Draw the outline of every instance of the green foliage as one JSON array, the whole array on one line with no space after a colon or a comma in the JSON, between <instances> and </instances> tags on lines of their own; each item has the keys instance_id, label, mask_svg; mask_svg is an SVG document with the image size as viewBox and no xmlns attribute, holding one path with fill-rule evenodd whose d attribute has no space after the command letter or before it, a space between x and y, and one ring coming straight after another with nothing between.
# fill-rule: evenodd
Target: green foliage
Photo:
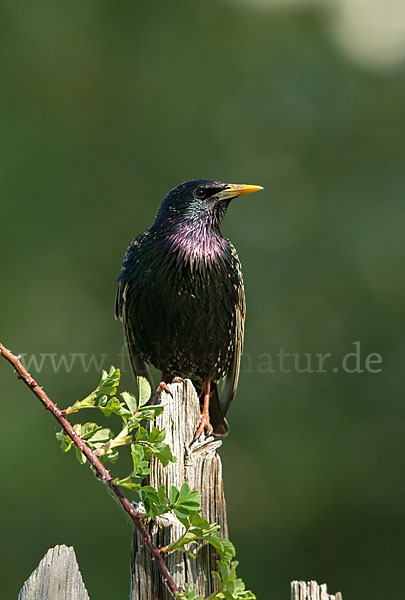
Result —
<instances>
[{"instance_id":1,"label":"green foliage","mask_svg":"<svg viewBox=\"0 0 405 600\"><path fill-rule=\"evenodd\" d=\"M97 388L88 396L83 401L78 401L72 406L67 408L63 413L67 415L74 413L84 408L91 408L95 407L97 398L100 398L99 403L101 407L107 399L108 396L114 396L120 381L120 371L112 366L109 373L105 371L102 372L102 378Z\"/></svg>"},{"instance_id":2,"label":"green foliage","mask_svg":"<svg viewBox=\"0 0 405 600\"><path fill-rule=\"evenodd\" d=\"M121 401L116 395L120 377L120 371L112 366L109 372L103 371L100 383L94 391L83 400L77 402L65 410L64 414L69 415L84 409L98 409L107 417L116 414L121 418L123 427L116 436L111 429L103 428L95 423L78 424L73 427L77 433L97 455L102 461L115 462L118 457L118 447L130 445L134 468L130 475L118 483L124 487L132 489L140 489L137 481L149 474L148 464L152 453L161 461L164 466L175 460L168 445L164 443L165 432L160 432L154 426L149 434L141 424L142 421L151 421L164 411L164 406L146 406L151 394L150 384L143 378L138 378L140 394L138 399L127 392L121 392ZM71 449L72 443L69 437L61 432L56 435L61 443L62 450L66 452ZM77 450L76 455L81 464L85 464L86 458Z\"/></svg>"},{"instance_id":3,"label":"green foliage","mask_svg":"<svg viewBox=\"0 0 405 600\"><path fill-rule=\"evenodd\" d=\"M255 600L256 596L250 591L245 589L245 586L242 580L236 576L236 568L238 563L236 561L228 562L221 560L217 562L218 570L211 573L217 581L218 585L218 590L205 599L206 600ZM204 600L202 597L197 595L195 591L190 589L186 583L186 592L176 594L177 600Z\"/></svg>"},{"instance_id":4,"label":"green foliage","mask_svg":"<svg viewBox=\"0 0 405 600\"><path fill-rule=\"evenodd\" d=\"M138 378L138 398L127 392L117 393L120 377L120 371L112 366L109 372L103 371L100 383L95 390L84 399L76 402L63 413L67 415L76 413L84 409L99 409L106 418L114 414L122 420L122 429L116 434L109 428L105 428L93 422L79 423L73 426L77 434L102 461L116 462L119 454L119 449L125 446L129 447L132 460L132 471L124 478L114 480L114 484L134 491L143 507L142 516L153 519L166 513L172 513L184 527L182 535L167 546L160 549L163 554L179 551L186 553L192 558L196 557L195 548L202 543L209 543L216 551L219 557L217 564L218 570L212 574L218 583L218 592L210 595L206 600L255 600L254 593L245 590L243 581L236 577L235 549L232 543L218 535L219 525L211 524L200 515L201 510L200 495L197 490L191 490L187 482L183 483L180 489L172 485L167 491L163 485L158 490L143 482L150 473L150 462L153 455L165 467L171 462L176 461L168 444L164 442L166 434L165 430L160 430L152 422L148 428L144 427L145 421L153 422L164 409L164 405L147 405L151 395L150 385L145 378ZM64 452L68 452L72 447L72 440L62 432L56 434ZM186 586L186 592L177 594L178 600L204 600ZM86 457L75 447L76 456L81 465L86 463Z\"/></svg>"}]
</instances>

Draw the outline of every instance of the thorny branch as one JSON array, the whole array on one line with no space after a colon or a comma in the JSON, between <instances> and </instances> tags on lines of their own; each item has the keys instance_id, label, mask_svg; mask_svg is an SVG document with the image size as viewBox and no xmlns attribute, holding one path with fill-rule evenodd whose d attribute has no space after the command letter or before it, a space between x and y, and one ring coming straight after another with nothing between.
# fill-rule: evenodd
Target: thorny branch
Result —
<instances>
[{"instance_id":1,"label":"thorny branch","mask_svg":"<svg viewBox=\"0 0 405 600\"><path fill-rule=\"evenodd\" d=\"M134 508L119 486L115 484L113 478L108 471L102 464L96 455L77 434L63 413L31 376L21 363L20 356L15 355L0 343L0 356L3 356L14 368L18 376L37 397L46 409L50 411L61 426L65 433L85 456L94 469L96 476L104 481L109 487L118 500L124 510L129 516L144 542L148 548L161 574L173 595L179 591L161 555L161 550L155 546L137 511Z\"/></svg>"}]
</instances>

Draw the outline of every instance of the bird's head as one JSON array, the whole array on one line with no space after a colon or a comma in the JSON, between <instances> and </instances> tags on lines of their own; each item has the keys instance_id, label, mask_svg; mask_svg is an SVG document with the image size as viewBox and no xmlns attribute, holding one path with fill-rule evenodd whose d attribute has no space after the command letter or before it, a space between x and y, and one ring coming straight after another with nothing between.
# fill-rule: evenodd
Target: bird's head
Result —
<instances>
[{"instance_id":1,"label":"bird's head","mask_svg":"<svg viewBox=\"0 0 405 600\"><path fill-rule=\"evenodd\" d=\"M229 184L211 180L193 180L179 185L170 191L163 200L156 216L154 226L162 226L190 221L208 225L214 227L218 227L231 200L235 197L264 189L260 186L239 184Z\"/></svg>"}]
</instances>

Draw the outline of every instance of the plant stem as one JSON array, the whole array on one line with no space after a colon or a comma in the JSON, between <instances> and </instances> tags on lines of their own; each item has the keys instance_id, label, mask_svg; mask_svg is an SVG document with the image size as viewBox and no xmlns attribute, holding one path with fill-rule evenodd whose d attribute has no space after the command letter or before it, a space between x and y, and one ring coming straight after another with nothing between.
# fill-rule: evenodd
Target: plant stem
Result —
<instances>
[{"instance_id":1,"label":"plant stem","mask_svg":"<svg viewBox=\"0 0 405 600\"><path fill-rule=\"evenodd\" d=\"M174 596L178 591L177 587L161 555L161 551L155 546L137 511L134 508L129 500L124 494L119 486L114 483L115 481L108 471L102 464L96 455L77 434L63 413L25 369L20 360L20 356L15 355L6 348L0 342L0 356L3 356L14 368L17 372L18 376L36 396L41 402L46 409L50 411L61 426L65 433L85 456L94 469L96 476L103 480L110 488L118 500L124 510L129 516L144 542L148 548L171 592Z\"/></svg>"},{"instance_id":2,"label":"plant stem","mask_svg":"<svg viewBox=\"0 0 405 600\"><path fill-rule=\"evenodd\" d=\"M188 527L187 527L182 535L176 540L175 540L168 545L160 548L161 552L165 553L169 553L173 551L172 548L181 542L185 537L189 531L191 527L191 522Z\"/></svg>"}]
</instances>

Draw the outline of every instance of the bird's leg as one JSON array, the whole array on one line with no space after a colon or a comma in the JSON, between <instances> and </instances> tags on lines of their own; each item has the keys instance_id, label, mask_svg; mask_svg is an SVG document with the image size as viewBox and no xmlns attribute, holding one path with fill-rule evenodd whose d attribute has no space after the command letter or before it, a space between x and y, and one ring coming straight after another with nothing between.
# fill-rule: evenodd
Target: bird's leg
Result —
<instances>
[{"instance_id":1,"label":"bird's leg","mask_svg":"<svg viewBox=\"0 0 405 600\"><path fill-rule=\"evenodd\" d=\"M194 440L198 439L201 435L204 430L206 433L207 437L211 435L213 431L213 428L210 422L209 411L210 389L210 379L207 379L205 383L203 409L201 415L201 419L200 424L196 433L194 437Z\"/></svg>"},{"instance_id":2,"label":"bird's leg","mask_svg":"<svg viewBox=\"0 0 405 600\"><path fill-rule=\"evenodd\" d=\"M161 374L161 381L157 388L157 389L152 399L152 405L156 405L158 401L162 392L163 391L164 391L172 396L172 394L166 383L166 378L167 374L165 370L163 370Z\"/></svg>"}]
</instances>

